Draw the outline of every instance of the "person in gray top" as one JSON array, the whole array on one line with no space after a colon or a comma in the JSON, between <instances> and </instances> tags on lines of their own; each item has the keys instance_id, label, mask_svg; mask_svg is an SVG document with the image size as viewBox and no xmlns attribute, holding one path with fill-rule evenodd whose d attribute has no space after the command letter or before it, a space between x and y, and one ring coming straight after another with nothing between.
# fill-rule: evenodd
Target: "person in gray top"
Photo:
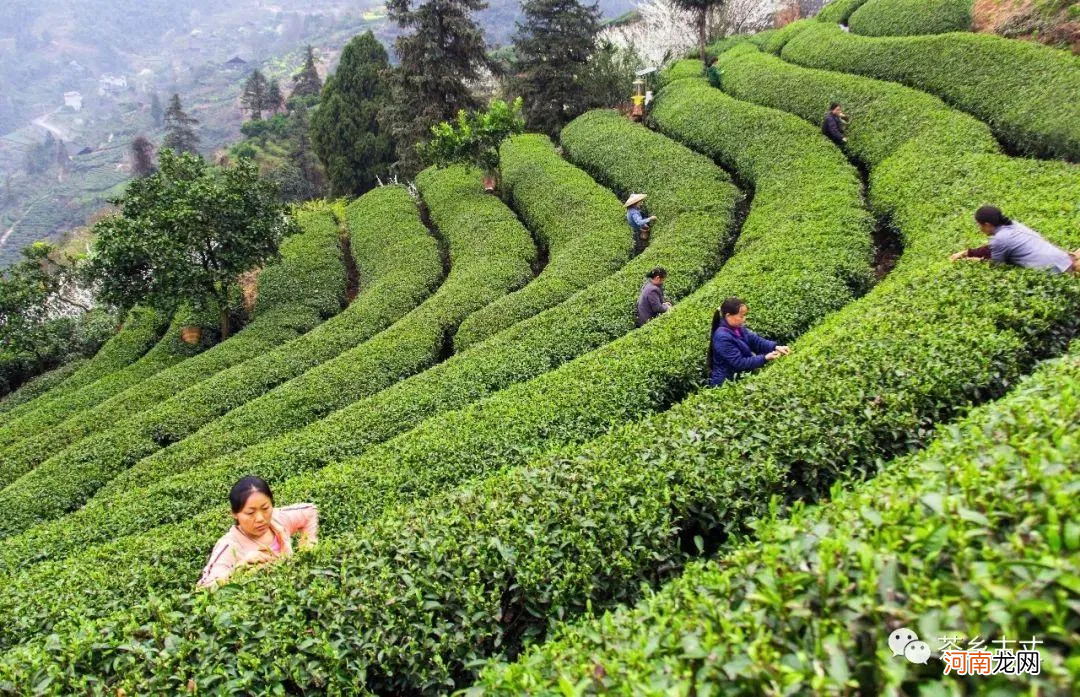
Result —
<instances>
[{"instance_id":1,"label":"person in gray top","mask_svg":"<svg viewBox=\"0 0 1080 697\"><path fill-rule=\"evenodd\" d=\"M657 267L646 273L646 281L640 292L637 304L637 326L641 327L655 317L670 310L673 305L664 297L663 284L668 274L664 267Z\"/></svg>"},{"instance_id":2,"label":"person in gray top","mask_svg":"<svg viewBox=\"0 0 1080 697\"><path fill-rule=\"evenodd\" d=\"M975 214L975 219L982 232L990 238L988 244L981 247L966 249L951 255L951 260L989 260L1017 265L1025 268L1048 269L1055 273L1077 273L1080 268L1080 249L1071 254L1051 243L1033 230L1008 218L996 207L987 205L979 208Z\"/></svg>"}]
</instances>

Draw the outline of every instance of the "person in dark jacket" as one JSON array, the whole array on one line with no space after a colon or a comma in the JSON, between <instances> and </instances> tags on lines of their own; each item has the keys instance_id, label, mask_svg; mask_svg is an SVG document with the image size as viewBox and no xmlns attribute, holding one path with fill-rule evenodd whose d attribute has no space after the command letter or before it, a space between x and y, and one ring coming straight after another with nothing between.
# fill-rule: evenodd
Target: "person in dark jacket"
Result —
<instances>
[{"instance_id":1,"label":"person in dark jacket","mask_svg":"<svg viewBox=\"0 0 1080 697\"><path fill-rule=\"evenodd\" d=\"M664 267L657 267L648 272L645 283L641 289L637 303L637 326L641 327L655 317L670 310L673 305L664 297L663 284L668 274Z\"/></svg>"},{"instance_id":2,"label":"person in dark jacket","mask_svg":"<svg viewBox=\"0 0 1080 697\"><path fill-rule=\"evenodd\" d=\"M707 61L706 76L711 86L715 88L720 88L721 84L721 76L720 71L717 65L718 58L715 56L710 56Z\"/></svg>"},{"instance_id":3,"label":"person in dark jacket","mask_svg":"<svg viewBox=\"0 0 1080 697\"><path fill-rule=\"evenodd\" d=\"M848 141L844 133L847 126L847 117L843 113L840 104L834 102L830 105L828 114L826 116L822 125L822 132L839 147Z\"/></svg>"},{"instance_id":4,"label":"person in dark jacket","mask_svg":"<svg viewBox=\"0 0 1080 697\"><path fill-rule=\"evenodd\" d=\"M707 360L710 387L717 387L740 373L756 370L769 361L790 353L790 348L760 337L745 326L748 307L741 299L733 297L725 300L714 314L710 336L710 348Z\"/></svg>"}]
</instances>

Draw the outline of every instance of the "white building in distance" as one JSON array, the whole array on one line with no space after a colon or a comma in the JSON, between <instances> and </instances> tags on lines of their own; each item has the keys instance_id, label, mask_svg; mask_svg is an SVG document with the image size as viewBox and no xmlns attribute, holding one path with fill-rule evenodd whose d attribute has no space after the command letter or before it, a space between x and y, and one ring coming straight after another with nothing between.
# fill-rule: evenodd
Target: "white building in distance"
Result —
<instances>
[{"instance_id":1,"label":"white building in distance","mask_svg":"<svg viewBox=\"0 0 1080 697\"><path fill-rule=\"evenodd\" d=\"M82 107L82 96L80 92L76 91L69 91L64 93L64 102L65 106L70 107L76 111L80 111Z\"/></svg>"}]
</instances>

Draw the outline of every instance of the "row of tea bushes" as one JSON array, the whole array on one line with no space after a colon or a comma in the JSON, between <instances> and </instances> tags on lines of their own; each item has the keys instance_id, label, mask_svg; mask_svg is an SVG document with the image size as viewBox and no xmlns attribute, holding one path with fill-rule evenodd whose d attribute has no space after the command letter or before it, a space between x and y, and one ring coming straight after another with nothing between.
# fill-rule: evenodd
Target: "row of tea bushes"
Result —
<instances>
[{"instance_id":1,"label":"row of tea bushes","mask_svg":"<svg viewBox=\"0 0 1080 697\"><path fill-rule=\"evenodd\" d=\"M622 206L610 193L597 186L588 176L559 157L550 139L541 135L527 134L508 139L500 148L501 181L511 205L548 255L549 261L537 278L522 289L497 300L465 320L454 337L454 348L457 353L567 299L577 291L610 275L627 262L633 251Z\"/></svg>"},{"instance_id":2,"label":"row of tea bushes","mask_svg":"<svg viewBox=\"0 0 1080 697\"><path fill-rule=\"evenodd\" d=\"M524 444L523 434L549 449L573 439L570 428L554 439L541 439L551 424L587 425L590 414L609 412L616 421L642 413L638 403L659 398L649 394L673 367L684 369L686 386L700 381L709 317L713 308L729 293L743 294L762 316L758 328L798 332L809 313L828 312L827 298L836 298L840 305L850 297L852 279L867 280L869 220L861 205L858 175L821 136L794 119L728 100L715 104L710 116L719 117L715 141L738 149L748 139L732 137L763 118L795 141L779 149L783 137L758 131L751 154L730 158L740 166L739 174L760 191L745 225L750 238L705 289L678 305L671 314L618 341L537 380L512 389L465 411L429 423L388 446L378 461L375 452L337 469L339 475L349 469L352 477L339 476L336 489L327 488L323 509L336 532L354 526L393 501L383 500L392 493L398 501L436 492L469 475L486 474L524 459L512 450ZM603 132L636 129L618 115L600 112L584 116L564 131L564 146L580 163L625 187L633 183L614 175L640 180L649 173L627 161ZM849 245L864 252L850 256L852 266L833 279L831 293L810 270L837 268L829 253ZM822 183L847 193L803 216L806 228L791 223L792 215L815 197ZM418 546L428 547L411 523L396 530L413 540L402 551L406 564ZM262 689L255 683L208 680L206 689ZM413 660L441 652L428 650L433 635L421 631ZM655 163L665 162L626 136L627 150ZM810 230L821 244L803 258L799 240ZM467 612L476 626L466 626L467 634L493 618L490 613ZM520 501L523 516L548 503L542 499ZM460 510L469 518L486 507L485 500L476 500ZM492 538L498 546L501 533L485 532L482 557L487 560ZM810 152L805 170L790 155L803 150ZM459 510L455 499L448 508L438 500L423 509ZM764 198L761 192L781 192L793 200ZM474 551L473 534L468 533L462 555ZM403 630L389 624L384 641ZM375 523L380 534L390 531L389 523ZM413 603L412 593L404 593L402 608ZM505 514L505 506L492 498L493 509ZM549 532L542 526L528 536L546 536ZM355 504L368 498L366 515ZM387 605L373 599L371 612ZM231 587L218 592L220 598L237 590ZM318 648L304 656L326 655ZM352 506L344 516L335 509ZM330 617L337 614L335 607L326 607ZM395 648L387 659L398 660ZM619 506L627 514L635 506ZM116 556L103 552L101 560ZM368 597L356 597L365 606Z\"/></svg>"},{"instance_id":3,"label":"row of tea bushes","mask_svg":"<svg viewBox=\"0 0 1080 697\"><path fill-rule=\"evenodd\" d=\"M785 60L807 67L853 73L898 82L931 93L987 123L999 139L1013 150L1025 154L1080 162L1080 58L1035 42L1012 40L986 34L951 34L943 36L874 39L850 35L833 26L812 25L786 44L781 55Z\"/></svg>"},{"instance_id":4,"label":"row of tea bushes","mask_svg":"<svg viewBox=\"0 0 1080 697\"><path fill-rule=\"evenodd\" d=\"M581 292L563 304L514 327L428 371L338 413L310 429L247 450L149 488L93 501L74 515L6 541L3 565L10 569L122 535L142 532L154 524L186 518L214 505L217 510L168 531L159 529L23 575L4 602L16 605L15 596L44 583L73 600L47 609L24 627L22 621L11 625L16 637L49 625L57 608L88 607L79 599L101 601L83 592L91 586L98 593L149 579L167 578L170 586L188 586L222 525L219 501L238 476L254 471L274 482L294 477L276 492L281 501L319 490L327 493L321 525L324 535L347 531L376 506L391 503L379 496L391 486L394 476L437 464L447 470L464 458L497 468L504 453L520 459L554 439L580 439L631 411L655 404L648 390L667 394L660 380L642 381L643 368L628 372L620 381L639 385L625 395L620 385L595 385L606 373L595 368L628 351L603 353L567 383L591 386L593 397L574 405L575 392L566 398L573 406L557 418L536 411L513 433L503 415L528 402L517 393L477 411L448 416L391 443L365 460L373 471L388 472L381 484L366 486L369 476L355 476L338 485L332 477L297 477L407 429L432 415L466 405L501 387L527 379L628 332L633 326L632 302L647 269L661 263L674 271L673 297L681 298L712 274L733 234L738 193L724 173L705 158L606 111L579 128L578 156L593 166L610 166L612 178L623 185L653 191L654 210L664 218L649 249L612 277ZM683 323L692 322L689 356L678 363L651 360L661 343L632 344L654 374L691 384L700 373L701 329L685 312ZM637 155L629 160L615 156L617 143L631 143ZM537 189L535 205L561 197L560 191ZM119 595L108 601L119 607L138 598ZM418 454L414 467L403 460L405 447ZM647 162L671 162L666 168L641 168ZM577 191L580 197L600 187L593 183ZM131 575L113 571L121 558ZM577 176L561 186L577 188L583 184ZM858 186L852 186L853 205L858 208ZM782 321L796 315L789 309Z\"/></svg>"},{"instance_id":5,"label":"row of tea bushes","mask_svg":"<svg viewBox=\"0 0 1080 697\"><path fill-rule=\"evenodd\" d=\"M108 484L100 494L106 498L197 467L212 459L300 429L438 363L450 352L450 338L464 318L529 282L536 250L528 233L509 208L481 188L480 174L458 166L444 170L428 169L417 181L435 226L447 236L452 267L445 283L430 297L384 332L235 410L186 439L137 464Z\"/></svg>"},{"instance_id":6,"label":"row of tea bushes","mask_svg":"<svg viewBox=\"0 0 1080 697\"><path fill-rule=\"evenodd\" d=\"M116 335L106 342L93 357L80 366L74 374L44 394L6 409L5 423L8 423L32 411L46 406L51 402L77 390L136 361L156 344L167 327L170 318L151 309L137 307L128 313Z\"/></svg>"},{"instance_id":7,"label":"row of tea bushes","mask_svg":"<svg viewBox=\"0 0 1080 697\"><path fill-rule=\"evenodd\" d=\"M54 369L30 379L20 387L5 396L0 401L0 414L5 413L24 403L28 402L47 392L69 378L89 360L80 356Z\"/></svg>"},{"instance_id":8,"label":"row of tea bushes","mask_svg":"<svg viewBox=\"0 0 1080 697\"><path fill-rule=\"evenodd\" d=\"M1077 241L1075 221L1066 206L1080 191L1069 165L1013 159L980 152L986 145L963 119L938 103L919 112L882 110L863 113L865 134L851 144L867 162L877 153L876 139L891 140L899 151L875 163L872 175L879 209L890 213L905 239L902 263L866 297L851 304L797 341L793 355L751 379L700 393L661 416L623 428L583 448L569 448L467 487L399 508L308 554L208 595L182 595L127 610L102 623L66 626L56 637L8 653L1 671L14 685L31 685L50 676L55 690L107 684L138 692L181 690L189 681L206 690L357 689L359 683L373 691L444 691L468 682L479 658L516 651L522 641L542 633L548 622L637 598L641 583L661 581L699 548L708 549L726 534L743 531L746 519L766 513L772 496L824 493L836 478L874 469L879 461L925 445L935 425L1004 390L1041 356L1061 350L1076 329L1080 294L1072 279L1031 271L949 263L945 254L971 239L970 209L982 200L997 200L1054 239ZM806 72L805 90L818 89L815 79L845 80L852 92L875 87L863 79ZM946 157L921 132L938 133L968 147L970 152ZM764 88L785 66L756 63ZM893 128L912 134L906 139L885 139ZM144 628L132 639L126 626ZM914 114L923 128L905 124ZM805 85L788 81L794 93Z\"/></svg>"},{"instance_id":9,"label":"row of tea bushes","mask_svg":"<svg viewBox=\"0 0 1080 697\"><path fill-rule=\"evenodd\" d=\"M851 15L868 0L830 0L815 17L817 21L822 22L840 24L846 24Z\"/></svg>"},{"instance_id":10,"label":"row of tea bushes","mask_svg":"<svg viewBox=\"0 0 1080 697\"><path fill-rule=\"evenodd\" d=\"M868 0L849 16L848 23L852 33L870 36L903 36L941 34L949 32L965 32L970 30L972 19L972 0Z\"/></svg>"},{"instance_id":11,"label":"row of tea bushes","mask_svg":"<svg viewBox=\"0 0 1080 697\"><path fill-rule=\"evenodd\" d=\"M557 637L509 665L491 665L470 695L522 694L729 695L776 692L824 695L887 694L917 683L920 691L960 689L975 692L1067 694L1076 681L1076 657L1069 652L1080 640L1080 623L1066 605L1080 591L1076 571L1080 556L1080 509L1075 468L1080 439L1080 344L1065 357L1048 362L1004 399L970 413L961 423L942 429L926 452L894 461L872 481L845 492L835 488L828 504L771 514L751 525L755 541L735 548L714 562L692 564L683 575L633 608L562 628ZM985 639L989 651L999 639L1042 640L1040 675L951 677L943 679L938 653L923 667L894 655L889 646L890 631L907 626L935 649L941 636Z\"/></svg>"},{"instance_id":12,"label":"row of tea bushes","mask_svg":"<svg viewBox=\"0 0 1080 697\"><path fill-rule=\"evenodd\" d=\"M233 337L171 367L166 367L102 402L101 397L109 392L98 388L108 386L110 392L116 391L115 378L124 375L126 383L131 381L127 371L99 381L71 396L81 399L62 399L19 420L16 425L29 427L26 433L37 434L0 452L0 484L6 484L76 441L109 428L168 399L187 388L229 367L267 352L309 330L340 310L345 290L345 276L340 257L338 223L329 211L298 211L297 219L305 233L285 239L281 249L282 261L266 268L260 275L258 284L259 294L252 322ZM182 318L173 325L163 341L135 365L158 353L163 354L160 363L192 352L178 338L180 327L190 322ZM214 326L216 316L208 316L199 324Z\"/></svg>"},{"instance_id":13,"label":"row of tea bushes","mask_svg":"<svg viewBox=\"0 0 1080 697\"><path fill-rule=\"evenodd\" d=\"M408 214L369 220L385 249L380 255L381 273L349 310L269 354L251 359L201 382L151 410L138 415L105 432L86 438L47 460L0 493L0 499L11 505L11 514L0 527L0 536L5 536L78 507L99 488L117 474L173 442L193 432L234 406L242 405L282 381L299 374L384 329L415 306L441 278L441 265L435 243L419 220L417 208L403 188L394 188L391 195L409 207ZM365 197L358 200L350 210L359 210L372 202ZM336 321L347 316L348 322Z\"/></svg>"}]
</instances>

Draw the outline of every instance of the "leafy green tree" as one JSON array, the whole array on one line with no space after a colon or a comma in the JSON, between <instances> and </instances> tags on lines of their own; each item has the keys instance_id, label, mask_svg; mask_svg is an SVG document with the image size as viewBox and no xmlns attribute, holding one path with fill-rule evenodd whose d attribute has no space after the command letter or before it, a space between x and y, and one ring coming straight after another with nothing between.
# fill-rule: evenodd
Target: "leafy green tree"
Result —
<instances>
[{"instance_id":1,"label":"leafy green tree","mask_svg":"<svg viewBox=\"0 0 1080 697\"><path fill-rule=\"evenodd\" d=\"M352 38L344 49L336 72L328 78L317 109L311 119L311 142L329 177L331 195L336 196L360 194L376 186L376 175L387 171L394 158L394 142L379 124L379 114L389 101L383 75L388 66L388 57L384 48L370 31Z\"/></svg>"},{"instance_id":2,"label":"leafy green tree","mask_svg":"<svg viewBox=\"0 0 1080 697\"><path fill-rule=\"evenodd\" d=\"M200 122L184 112L178 93L174 94L164 115L166 133L161 146L179 153L187 153L198 155L198 146L200 139L193 127Z\"/></svg>"},{"instance_id":3,"label":"leafy green tree","mask_svg":"<svg viewBox=\"0 0 1080 697\"><path fill-rule=\"evenodd\" d=\"M393 71L393 97L387 115L405 169L410 170L418 165L412 145L426 139L431 126L441 121L453 120L459 110L478 108L478 104L466 84L478 79L483 68L490 66L482 31L471 14L486 7L484 0L428 0L413 8L411 0L389 0L387 6L390 19L411 33L401 35L395 40L394 48L401 64Z\"/></svg>"},{"instance_id":4,"label":"leafy green tree","mask_svg":"<svg viewBox=\"0 0 1080 697\"><path fill-rule=\"evenodd\" d=\"M261 120L263 111L269 109L269 83L260 70L254 70L245 83L241 96L241 105L250 115L253 120Z\"/></svg>"},{"instance_id":5,"label":"leafy green tree","mask_svg":"<svg viewBox=\"0 0 1080 697\"><path fill-rule=\"evenodd\" d=\"M63 139L59 139L56 150L56 161L59 167L63 170L68 170L70 165L70 157L65 143Z\"/></svg>"},{"instance_id":6,"label":"leafy green tree","mask_svg":"<svg viewBox=\"0 0 1080 697\"><path fill-rule=\"evenodd\" d=\"M130 150L132 162L132 172L134 176L139 178L147 176L154 171L153 154L154 146L145 136L139 135L132 142Z\"/></svg>"},{"instance_id":7,"label":"leafy green tree","mask_svg":"<svg viewBox=\"0 0 1080 697\"><path fill-rule=\"evenodd\" d=\"M30 355L39 363L55 362L55 356L67 350L62 341L71 330L65 323L56 321L73 311L81 313L91 309L87 303L80 300L75 292L75 276L73 260L59 257L57 247L45 242L38 242L20 251L23 259L9 267L0 276L0 344L11 351Z\"/></svg>"},{"instance_id":8,"label":"leafy green tree","mask_svg":"<svg viewBox=\"0 0 1080 697\"><path fill-rule=\"evenodd\" d=\"M322 88L322 82L318 74L313 47L309 44L306 48L306 54L304 64L298 73L293 76L294 88L291 97L318 97Z\"/></svg>"},{"instance_id":9,"label":"leafy green tree","mask_svg":"<svg viewBox=\"0 0 1080 697\"><path fill-rule=\"evenodd\" d=\"M563 126L589 108L591 99L588 78L588 62L594 53L600 13L596 4L586 6L575 0L526 0L522 5L525 21L517 24L518 32L514 39L517 75L511 82L515 92L524 98L524 115L530 129L556 136Z\"/></svg>"},{"instance_id":10,"label":"leafy green tree","mask_svg":"<svg viewBox=\"0 0 1080 697\"><path fill-rule=\"evenodd\" d=\"M122 198L112 201L120 209L118 214L100 220L93 228L96 238L87 267L87 275L96 285L99 299L123 310L139 304L171 311L183 302L198 310L215 310L219 313L222 339L230 336L229 297L239 275L274 258L283 237L295 231L295 223L286 216L274 185L260 178L255 165L244 159L231 169L210 168L197 156L161 151L158 171L146 178L133 180Z\"/></svg>"},{"instance_id":11,"label":"leafy green tree","mask_svg":"<svg viewBox=\"0 0 1080 697\"><path fill-rule=\"evenodd\" d=\"M497 186L499 165L499 148L504 139L512 135L519 134L524 130L524 120L521 113L523 100L519 97L510 105L501 100L494 101L486 112L477 111L468 114L462 109L454 122L443 122L431 128L432 138L427 144L418 147L425 162L441 167L457 163L470 165L481 170L487 180L484 185L490 190Z\"/></svg>"}]
</instances>

